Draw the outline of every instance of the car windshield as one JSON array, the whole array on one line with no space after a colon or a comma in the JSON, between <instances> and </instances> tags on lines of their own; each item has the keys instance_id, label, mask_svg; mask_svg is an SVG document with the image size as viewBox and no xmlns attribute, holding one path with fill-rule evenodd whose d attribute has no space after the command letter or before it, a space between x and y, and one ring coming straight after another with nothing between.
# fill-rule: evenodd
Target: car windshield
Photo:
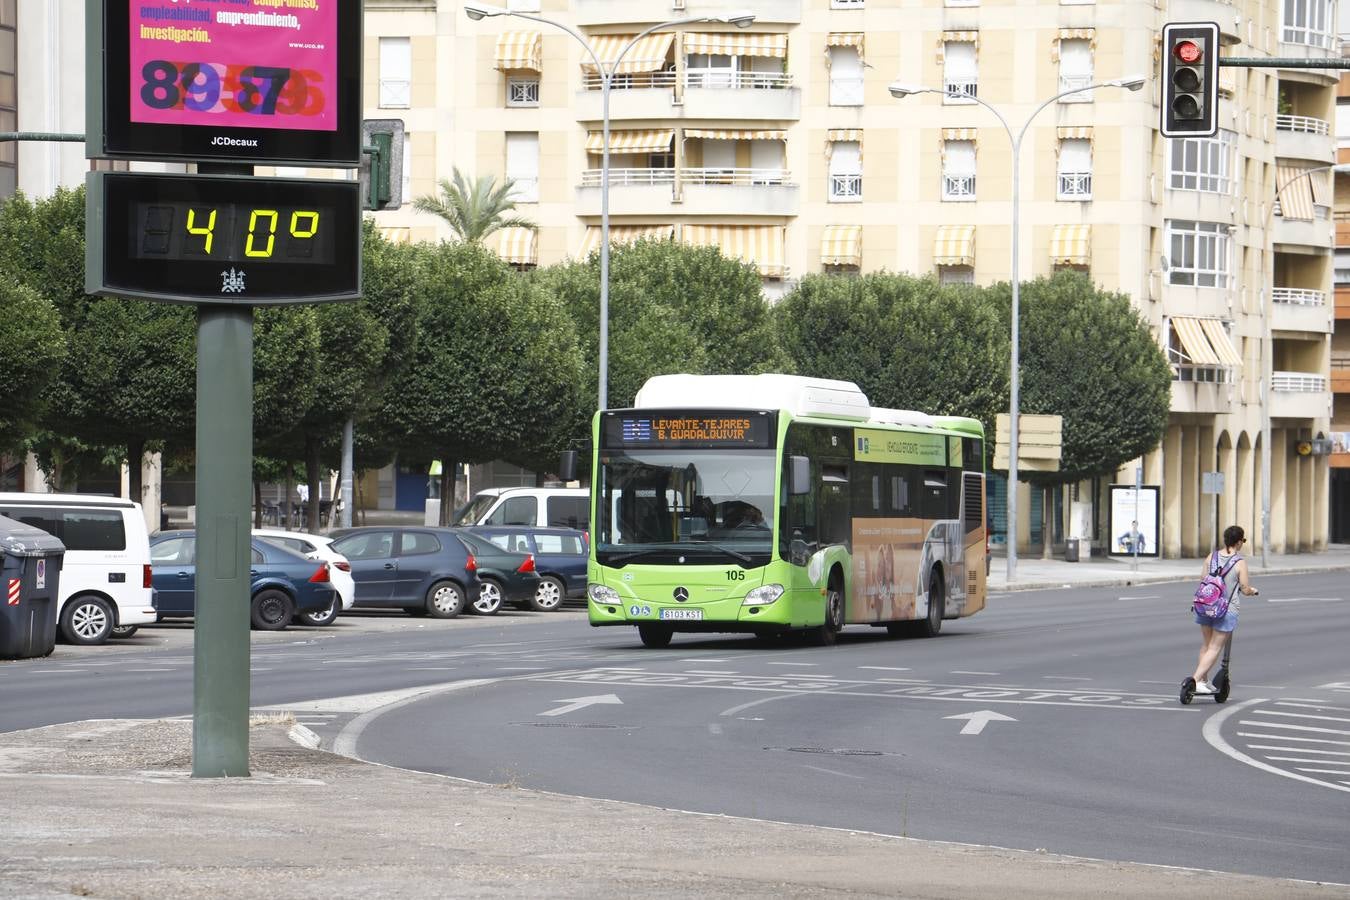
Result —
<instances>
[{"instance_id":1,"label":"car windshield","mask_svg":"<svg viewBox=\"0 0 1350 900\"><path fill-rule=\"evenodd\" d=\"M735 562L747 565L764 565L772 550L772 517L776 467L774 450L623 450L605 451L600 461L596 559L603 564L683 562Z\"/></svg>"},{"instance_id":2,"label":"car windshield","mask_svg":"<svg viewBox=\"0 0 1350 900\"><path fill-rule=\"evenodd\" d=\"M453 524L458 525L473 525L477 523L497 499L496 495L488 494L480 494L462 508Z\"/></svg>"}]
</instances>

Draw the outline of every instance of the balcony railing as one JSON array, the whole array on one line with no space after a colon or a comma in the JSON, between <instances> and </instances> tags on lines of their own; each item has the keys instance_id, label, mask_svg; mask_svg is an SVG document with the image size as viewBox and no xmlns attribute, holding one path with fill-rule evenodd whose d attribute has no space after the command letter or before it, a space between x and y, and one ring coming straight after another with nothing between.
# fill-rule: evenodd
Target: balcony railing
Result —
<instances>
[{"instance_id":1,"label":"balcony railing","mask_svg":"<svg viewBox=\"0 0 1350 900\"><path fill-rule=\"evenodd\" d=\"M829 199L834 202L857 202L862 200L862 174L831 174L829 185Z\"/></svg>"},{"instance_id":2,"label":"balcony railing","mask_svg":"<svg viewBox=\"0 0 1350 900\"><path fill-rule=\"evenodd\" d=\"M1093 83L1093 76L1089 74L1066 75L1062 73L1059 77L1058 93L1085 88ZM1059 103L1071 103L1092 102L1094 91L1081 91L1078 93L1072 94L1060 98Z\"/></svg>"},{"instance_id":3,"label":"balcony railing","mask_svg":"<svg viewBox=\"0 0 1350 900\"><path fill-rule=\"evenodd\" d=\"M1326 392L1328 388L1328 379L1324 376L1317 374L1297 372L1277 372L1272 372L1271 386L1273 391L1296 393L1313 393Z\"/></svg>"},{"instance_id":4,"label":"balcony railing","mask_svg":"<svg viewBox=\"0 0 1350 900\"><path fill-rule=\"evenodd\" d=\"M612 90L672 88L676 85L676 73L672 70L645 73L619 74L614 76L611 86ZM582 85L584 90L601 91L604 78L598 73L588 73L583 76Z\"/></svg>"},{"instance_id":5,"label":"balcony railing","mask_svg":"<svg viewBox=\"0 0 1350 900\"><path fill-rule=\"evenodd\" d=\"M790 172L784 169L766 168L687 168L680 172L679 179L681 184L692 185L785 185L790 183Z\"/></svg>"},{"instance_id":6,"label":"balcony railing","mask_svg":"<svg viewBox=\"0 0 1350 900\"><path fill-rule=\"evenodd\" d=\"M977 96L978 86L977 76L963 76L950 79L944 79L944 89L945 93L944 102L949 103L958 103L975 102L965 98L973 98Z\"/></svg>"},{"instance_id":7,"label":"balcony railing","mask_svg":"<svg viewBox=\"0 0 1350 900\"><path fill-rule=\"evenodd\" d=\"M671 168L617 168L611 167L609 171L609 186L640 186L673 185L675 181L675 170ZM581 187L600 187L602 182L602 169L587 169L582 172Z\"/></svg>"},{"instance_id":8,"label":"balcony railing","mask_svg":"<svg viewBox=\"0 0 1350 900\"><path fill-rule=\"evenodd\" d=\"M733 72L725 70L686 70L686 88L701 89L786 89L792 86L792 76L787 73L749 72Z\"/></svg>"},{"instance_id":9,"label":"balcony railing","mask_svg":"<svg viewBox=\"0 0 1350 900\"><path fill-rule=\"evenodd\" d=\"M1058 176L1058 198L1068 200L1091 200L1092 188L1092 172L1060 172Z\"/></svg>"},{"instance_id":10,"label":"balcony railing","mask_svg":"<svg viewBox=\"0 0 1350 900\"><path fill-rule=\"evenodd\" d=\"M864 99L864 80L861 76L855 77L836 76L830 79L830 105L837 106L862 106Z\"/></svg>"},{"instance_id":11,"label":"balcony railing","mask_svg":"<svg viewBox=\"0 0 1350 900\"><path fill-rule=\"evenodd\" d=\"M1278 287L1273 287L1272 292L1272 302L1278 304L1287 304L1303 306L1326 306L1326 292L1318 290Z\"/></svg>"},{"instance_id":12,"label":"balcony railing","mask_svg":"<svg viewBox=\"0 0 1350 900\"><path fill-rule=\"evenodd\" d=\"M1276 118L1276 124L1277 130L1320 135L1328 135L1330 131L1330 123L1326 120L1305 116L1280 114Z\"/></svg>"},{"instance_id":13,"label":"balcony railing","mask_svg":"<svg viewBox=\"0 0 1350 900\"><path fill-rule=\"evenodd\" d=\"M1310 28L1293 25L1285 25L1282 30L1282 41L1322 49L1331 49L1335 43L1335 34Z\"/></svg>"},{"instance_id":14,"label":"balcony railing","mask_svg":"<svg viewBox=\"0 0 1350 900\"><path fill-rule=\"evenodd\" d=\"M1199 365L1173 362L1174 381L1183 382L1217 384L1234 384L1234 371L1231 367L1208 365Z\"/></svg>"},{"instance_id":15,"label":"balcony railing","mask_svg":"<svg viewBox=\"0 0 1350 900\"><path fill-rule=\"evenodd\" d=\"M943 200L975 200L976 178L975 174L943 174Z\"/></svg>"}]
</instances>

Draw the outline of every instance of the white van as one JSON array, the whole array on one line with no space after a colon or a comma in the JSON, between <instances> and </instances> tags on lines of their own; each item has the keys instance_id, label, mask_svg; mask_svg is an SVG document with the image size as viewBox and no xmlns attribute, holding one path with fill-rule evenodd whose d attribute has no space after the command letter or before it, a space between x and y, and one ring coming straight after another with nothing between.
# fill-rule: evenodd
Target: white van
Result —
<instances>
[{"instance_id":1,"label":"white van","mask_svg":"<svg viewBox=\"0 0 1350 900\"><path fill-rule=\"evenodd\" d=\"M60 634L71 644L103 644L116 628L122 637L131 634L137 625L155 623L148 533L140 504L108 496L70 494L0 493L0 514L36 527L59 538L67 546L60 575L61 598L58 616Z\"/></svg>"},{"instance_id":2,"label":"white van","mask_svg":"<svg viewBox=\"0 0 1350 900\"><path fill-rule=\"evenodd\" d=\"M540 527L563 527L588 530L590 493L588 488L521 488L492 488L477 492L473 499L461 509L454 525L522 525Z\"/></svg>"}]
</instances>

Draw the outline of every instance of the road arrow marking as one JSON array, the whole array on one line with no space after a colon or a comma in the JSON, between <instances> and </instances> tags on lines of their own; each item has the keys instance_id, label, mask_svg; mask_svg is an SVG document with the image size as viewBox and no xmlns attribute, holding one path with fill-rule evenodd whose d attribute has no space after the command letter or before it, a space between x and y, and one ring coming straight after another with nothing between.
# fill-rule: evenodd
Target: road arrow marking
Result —
<instances>
[{"instance_id":1,"label":"road arrow marking","mask_svg":"<svg viewBox=\"0 0 1350 900\"><path fill-rule=\"evenodd\" d=\"M979 735L990 721L1002 721L1015 722L1017 719L989 710L982 710L973 712L945 717L947 719L968 720L959 734L971 734Z\"/></svg>"},{"instance_id":2,"label":"road arrow marking","mask_svg":"<svg viewBox=\"0 0 1350 900\"><path fill-rule=\"evenodd\" d=\"M605 694L578 698L574 698L557 701L567 705L537 714L539 716L560 716L592 705L607 704L622 704L621 700L614 694Z\"/></svg>"}]
</instances>

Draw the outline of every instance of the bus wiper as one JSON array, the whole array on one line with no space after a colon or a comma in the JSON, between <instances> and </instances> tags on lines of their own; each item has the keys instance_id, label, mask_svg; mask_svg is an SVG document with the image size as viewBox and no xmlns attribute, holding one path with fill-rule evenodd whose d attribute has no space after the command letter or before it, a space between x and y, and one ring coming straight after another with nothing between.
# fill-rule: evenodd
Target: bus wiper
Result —
<instances>
[{"instance_id":1,"label":"bus wiper","mask_svg":"<svg viewBox=\"0 0 1350 900\"><path fill-rule=\"evenodd\" d=\"M647 547L628 551L608 553L601 562L606 565L612 565L636 559L650 555L674 553L678 551L670 547Z\"/></svg>"},{"instance_id":2,"label":"bus wiper","mask_svg":"<svg viewBox=\"0 0 1350 900\"><path fill-rule=\"evenodd\" d=\"M716 544L700 544L698 550L712 550L737 560L748 565L752 562L753 558L748 555L724 546Z\"/></svg>"}]
</instances>

